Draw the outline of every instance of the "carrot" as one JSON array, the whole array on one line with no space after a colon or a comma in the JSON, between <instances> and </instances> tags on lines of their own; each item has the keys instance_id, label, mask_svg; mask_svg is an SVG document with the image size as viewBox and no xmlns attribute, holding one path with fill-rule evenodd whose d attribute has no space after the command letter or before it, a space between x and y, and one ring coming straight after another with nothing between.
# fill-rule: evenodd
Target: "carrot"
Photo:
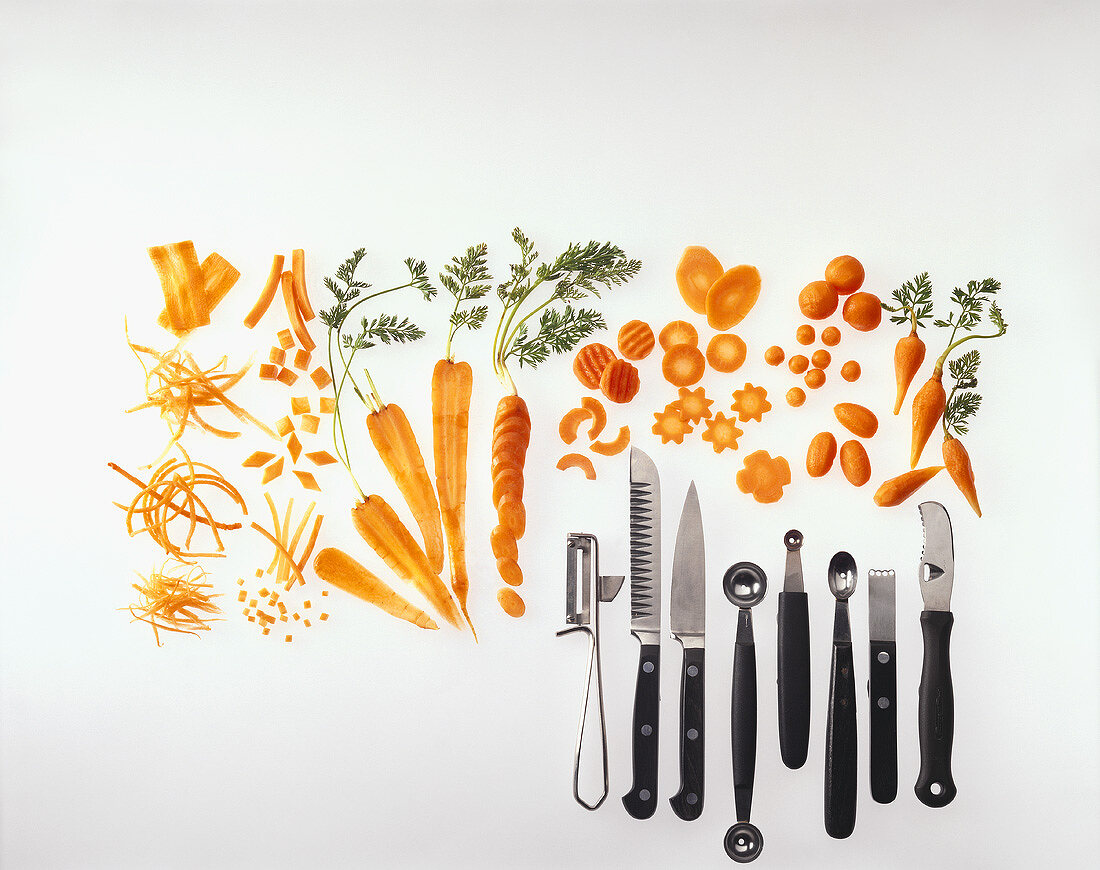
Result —
<instances>
[{"instance_id":1,"label":"carrot","mask_svg":"<svg viewBox=\"0 0 1100 870\"><path fill-rule=\"evenodd\" d=\"M465 553L465 504L467 480L467 456L469 413L473 383L472 369L468 363L442 359L435 364L432 380L432 395L435 479L443 528L446 535L451 575L451 588L467 622L474 631L467 609L469 583Z\"/></svg>"},{"instance_id":2,"label":"carrot","mask_svg":"<svg viewBox=\"0 0 1100 870\"><path fill-rule=\"evenodd\" d=\"M894 362L897 391L893 413L898 416L908 390L916 374L924 360L926 352L926 345L918 335L915 326L912 331L897 342L894 353Z\"/></svg>"},{"instance_id":3,"label":"carrot","mask_svg":"<svg viewBox=\"0 0 1100 870\"><path fill-rule=\"evenodd\" d=\"M423 629L438 629L438 625L426 613L407 601L376 576L348 554L339 549L330 547L320 551L314 559L313 568L321 579L380 608L391 615L409 622Z\"/></svg>"},{"instance_id":4,"label":"carrot","mask_svg":"<svg viewBox=\"0 0 1100 870\"><path fill-rule=\"evenodd\" d=\"M517 539L522 538L525 524L518 521L519 510L522 506L524 484L523 471L527 449L530 440L531 422L526 402L519 395L506 395L498 403L493 429L491 471L493 486L493 503L497 510L500 522L508 527Z\"/></svg>"},{"instance_id":5,"label":"carrot","mask_svg":"<svg viewBox=\"0 0 1100 870\"><path fill-rule=\"evenodd\" d=\"M968 453L963 445L958 439L948 435L942 445L942 452L944 463L951 477L976 514L980 518L982 514L976 491L974 474Z\"/></svg>"},{"instance_id":6,"label":"carrot","mask_svg":"<svg viewBox=\"0 0 1100 870\"><path fill-rule=\"evenodd\" d=\"M284 263L284 255L274 255L273 263L266 283L253 307L244 319L244 325L251 329L255 327L268 309L279 287Z\"/></svg>"},{"instance_id":7,"label":"carrot","mask_svg":"<svg viewBox=\"0 0 1100 870\"><path fill-rule=\"evenodd\" d=\"M390 506L379 495L369 495L352 509L353 523L362 537L396 574L413 585L445 620L457 628L462 625L458 610L442 580L431 568L423 551Z\"/></svg>"},{"instance_id":8,"label":"carrot","mask_svg":"<svg viewBox=\"0 0 1100 870\"><path fill-rule=\"evenodd\" d=\"M911 469L915 468L927 442L942 417L946 405L947 397L942 382L942 367L937 367L930 378L914 397L912 411Z\"/></svg>"},{"instance_id":9,"label":"carrot","mask_svg":"<svg viewBox=\"0 0 1100 870\"><path fill-rule=\"evenodd\" d=\"M895 348L894 361L897 390L893 414L898 414L910 386L925 357L926 347L916 332L927 318L932 317L932 289L928 274L925 272L914 277L892 293L895 305L882 304L883 309L894 314L890 318L893 323L910 325L910 333L899 340Z\"/></svg>"},{"instance_id":10,"label":"carrot","mask_svg":"<svg viewBox=\"0 0 1100 870\"><path fill-rule=\"evenodd\" d=\"M901 504L929 480L945 468L941 465L928 467L907 472L884 482L877 490L873 499L876 505L883 507L892 507Z\"/></svg>"},{"instance_id":11,"label":"carrot","mask_svg":"<svg viewBox=\"0 0 1100 870\"><path fill-rule=\"evenodd\" d=\"M366 421L369 434L378 453L405 500L423 536L428 561L432 571L437 574L442 570L444 558L440 511L439 503L427 471L421 451L407 417L398 405L391 403L381 406L367 416Z\"/></svg>"},{"instance_id":12,"label":"carrot","mask_svg":"<svg viewBox=\"0 0 1100 870\"><path fill-rule=\"evenodd\" d=\"M294 294L296 305L302 317L306 321L313 320L316 316L309 301L305 280L304 249L293 249L292 254L292 269Z\"/></svg>"},{"instance_id":13,"label":"carrot","mask_svg":"<svg viewBox=\"0 0 1100 870\"><path fill-rule=\"evenodd\" d=\"M281 288L288 317L294 334L300 347L308 351L315 349L316 345L309 333L299 309L295 293L293 272L286 271L281 274Z\"/></svg>"}]
</instances>

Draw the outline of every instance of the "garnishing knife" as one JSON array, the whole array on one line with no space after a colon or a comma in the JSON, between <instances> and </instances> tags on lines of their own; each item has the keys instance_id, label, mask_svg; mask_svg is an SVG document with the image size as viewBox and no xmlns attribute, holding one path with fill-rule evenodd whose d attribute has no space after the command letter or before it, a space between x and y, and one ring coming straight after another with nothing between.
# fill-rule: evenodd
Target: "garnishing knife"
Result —
<instances>
[{"instance_id":1,"label":"garnishing knife","mask_svg":"<svg viewBox=\"0 0 1100 870\"><path fill-rule=\"evenodd\" d=\"M894 570L869 570L868 574L870 659L868 688L870 703L869 728L870 739L869 762L871 795L877 803L890 803L896 798L897 790L896 636L896 579Z\"/></svg>"},{"instance_id":2,"label":"garnishing knife","mask_svg":"<svg viewBox=\"0 0 1100 870\"><path fill-rule=\"evenodd\" d=\"M918 700L918 727L921 762L915 792L920 801L929 807L943 807L953 800L957 791L951 772L954 708L949 654L953 615L950 609L954 564L952 530L948 513L941 504L929 501L919 505L924 532L924 545L919 571L919 581L924 607L920 617L923 639L923 661Z\"/></svg>"},{"instance_id":3,"label":"garnishing knife","mask_svg":"<svg viewBox=\"0 0 1100 870\"><path fill-rule=\"evenodd\" d=\"M680 789L669 801L678 818L690 821L701 816L704 801L705 691L705 559L702 520L696 488L693 481L688 490L681 516L675 546L671 583L670 620L671 633L683 646L680 707Z\"/></svg>"},{"instance_id":4,"label":"garnishing knife","mask_svg":"<svg viewBox=\"0 0 1100 870\"><path fill-rule=\"evenodd\" d=\"M659 475L652 458L633 446L630 453L629 518L631 610L631 632L639 641L640 647L632 730L633 787L621 800L630 816L639 819L650 818L655 812L657 801L660 681L661 557L661 512Z\"/></svg>"},{"instance_id":5,"label":"garnishing knife","mask_svg":"<svg viewBox=\"0 0 1100 870\"><path fill-rule=\"evenodd\" d=\"M810 653L808 599L804 586L800 555L803 539L801 531L792 529L785 534L784 543L787 550L783 590L778 595L777 670L779 738L782 761L787 768L798 769L805 764L808 753L810 722Z\"/></svg>"}]
</instances>

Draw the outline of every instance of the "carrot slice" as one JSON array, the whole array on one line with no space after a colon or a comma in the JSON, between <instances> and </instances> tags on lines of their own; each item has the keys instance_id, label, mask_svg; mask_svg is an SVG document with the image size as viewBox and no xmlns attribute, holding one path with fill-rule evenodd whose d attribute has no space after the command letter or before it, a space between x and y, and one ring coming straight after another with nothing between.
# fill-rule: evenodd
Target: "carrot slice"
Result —
<instances>
[{"instance_id":1,"label":"carrot slice","mask_svg":"<svg viewBox=\"0 0 1100 870\"><path fill-rule=\"evenodd\" d=\"M295 469L291 471L298 479L303 487L310 490L321 491L321 487L317 483L313 473Z\"/></svg>"},{"instance_id":2,"label":"carrot slice","mask_svg":"<svg viewBox=\"0 0 1100 870\"><path fill-rule=\"evenodd\" d=\"M291 328L299 346L308 351L315 349L316 345L309 333L301 314L298 309L294 291L294 281L292 272L284 271L281 277L281 285L284 302Z\"/></svg>"},{"instance_id":3,"label":"carrot slice","mask_svg":"<svg viewBox=\"0 0 1100 870\"><path fill-rule=\"evenodd\" d=\"M320 466L332 464L337 462L336 458L332 456L329 452L323 450L306 453L305 456L314 464Z\"/></svg>"},{"instance_id":4,"label":"carrot slice","mask_svg":"<svg viewBox=\"0 0 1100 870\"><path fill-rule=\"evenodd\" d=\"M693 424L712 416L710 408L714 401L707 398L703 387L692 390L682 386L679 390L679 396L677 400L671 403L669 407L676 409L684 420Z\"/></svg>"},{"instance_id":5,"label":"carrot slice","mask_svg":"<svg viewBox=\"0 0 1100 870\"><path fill-rule=\"evenodd\" d=\"M719 333L712 338L708 344L706 352L706 361L715 372L730 373L737 370L745 361L747 354L747 348L745 342L737 335L730 333Z\"/></svg>"},{"instance_id":6,"label":"carrot slice","mask_svg":"<svg viewBox=\"0 0 1100 870\"><path fill-rule=\"evenodd\" d=\"M275 454L270 452L256 451L246 458L242 463L242 467L261 467L267 464L271 460L275 458Z\"/></svg>"},{"instance_id":7,"label":"carrot slice","mask_svg":"<svg viewBox=\"0 0 1100 870\"><path fill-rule=\"evenodd\" d=\"M284 461L283 457L279 457L275 462L265 468L261 481L261 485L266 485L281 475L283 468Z\"/></svg>"},{"instance_id":8,"label":"carrot slice","mask_svg":"<svg viewBox=\"0 0 1100 870\"><path fill-rule=\"evenodd\" d=\"M681 295L687 305L697 314L706 314L706 299L709 288L724 273L721 263L707 248L700 246L688 246L684 251L676 270L676 281Z\"/></svg>"},{"instance_id":9,"label":"carrot slice","mask_svg":"<svg viewBox=\"0 0 1100 870\"><path fill-rule=\"evenodd\" d=\"M592 480L596 479L596 473L592 461L588 457L578 453L570 453L562 457L558 462L556 466L557 470L566 470L570 468L578 468L583 471L587 479Z\"/></svg>"},{"instance_id":10,"label":"carrot slice","mask_svg":"<svg viewBox=\"0 0 1100 870\"><path fill-rule=\"evenodd\" d=\"M651 327L644 321L636 319L628 322L621 327L618 333L617 340L618 348L623 357L629 360L638 361L647 357L654 347L655 341Z\"/></svg>"},{"instance_id":11,"label":"carrot slice","mask_svg":"<svg viewBox=\"0 0 1100 870\"><path fill-rule=\"evenodd\" d=\"M767 392L765 388L746 383L743 390L737 390L733 392L732 410L736 412L739 421L744 422L752 420L760 422L764 413L772 410L772 405L767 399Z\"/></svg>"},{"instance_id":12,"label":"carrot slice","mask_svg":"<svg viewBox=\"0 0 1100 870\"><path fill-rule=\"evenodd\" d=\"M751 494L757 502L766 504L779 501L783 494L783 487L791 482L791 476L789 464L783 456L777 456L773 459L767 451L759 450L745 457L742 470L736 473L736 484L743 493Z\"/></svg>"},{"instance_id":13,"label":"carrot slice","mask_svg":"<svg viewBox=\"0 0 1100 870\"><path fill-rule=\"evenodd\" d=\"M570 410L562 417L559 423L559 435L564 444L572 444L577 438L580 424L585 420L590 418L590 414L586 409L577 407Z\"/></svg>"},{"instance_id":14,"label":"carrot slice","mask_svg":"<svg viewBox=\"0 0 1100 870\"><path fill-rule=\"evenodd\" d=\"M292 272L294 283L294 294L297 307L303 319L307 322L315 318L315 314L309 301L307 291L305 279L304 249L293 249L292 254Z\"/></svg>"},{"instance_id":15,"label":"carrot slice","mask_svg":"<svg viewBox=\"0 0 1100 870\"><path fill-rule=\"evenodd\" d=\"M272 267L267 280L256 302L253 307L244 318L244 325L250 329L256 326L268 310L278 288L284 264L284 256L280 254L274 256Z\"/></svg>"},{"instance_id":16,"label":"carrot slice","mask_svg":"<svg viewBox=\"0 0 1100 870\"><path fill-rule=\"evenodd\" d=\"M590 445L590 449L594 452L607 456L613 456L623 451L630 442L630 430L628 426L622 426L619 431L615 439L608 441L595 441Z\"/></svg>"},{"instance_id":17,"label":"carrot slice","mask_svg":"<svg viewBox=\"0 0 1100 870\"><path fill-rule=\"evenodd\" d=\"M753 308L759 296L761 285L759 270L749 265L739 265L728 270L710 286L706 298L706 314L709 326L718 330L727 330L741 322Z\"/></svg>"},{"instance_id":18,"label":"carrot slice","mask_svg":"<svg viewBox=\"0 0 1100 870\"><path fill-rule=\"evenodd\" d=\"M678 345L685 345L698 346L698 331L691 323L681 320L669 322L661 331L658 338L658 342L663 350L667 351Z\"/></svg>"},{"instance_id":19,"label":"carrot slice","mask_svg":"<svg viewBox=\"0 0 1100 870\"><path fill-rule=\"evenodd\" d=\"M678 387L693 385L699 381L705 370L706 364L704 356L693 344L680 344L667 349L662 361L662 372L666 380L671 384Z\"/></svg>"},{"instance_id":20,"label":"carrot slice","mask_svg":"<svg viewBox=\"0 0 1100 870\"><path fill-rule=\"evenodd\" d=\"M198 319L209 323L210 315L214 309L238 280L240 272L219 254L212 252L201 264L202 283L194 303ZM158 315L157 324L179 335L184 334L188 330L177 330L170 326L167 308Z\"/></svg>"}]
</instances>

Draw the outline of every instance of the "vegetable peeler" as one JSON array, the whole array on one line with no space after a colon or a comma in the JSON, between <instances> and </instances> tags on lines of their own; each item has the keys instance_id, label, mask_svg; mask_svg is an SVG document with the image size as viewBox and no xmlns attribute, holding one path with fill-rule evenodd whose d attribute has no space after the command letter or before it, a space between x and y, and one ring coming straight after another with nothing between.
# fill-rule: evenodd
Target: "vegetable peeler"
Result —
<instances>
[{"instance_id":1,"label":"vegetable peeler","mask_svg":"<svg viewBox=\"0 0 1100 870\"><path fill-rule=\"evenodd\" d=\"M573 796L582 807L594 811L600 807L609 793L608 756L603 694L600 643L599 603L613 601L626 579L623 575L608 576L599 574L598 543L594 535L583 533L571 533L567 536L566 555L566 620L568 627L557 632L557 637L581 630L588 635L589 646L582 704L574 755L573 778ZM581 797L579 789L579 774L586 719L593 690L595 690L600 734L603 789L598 799L592 804Z\"/></svg>"}]
</instances>

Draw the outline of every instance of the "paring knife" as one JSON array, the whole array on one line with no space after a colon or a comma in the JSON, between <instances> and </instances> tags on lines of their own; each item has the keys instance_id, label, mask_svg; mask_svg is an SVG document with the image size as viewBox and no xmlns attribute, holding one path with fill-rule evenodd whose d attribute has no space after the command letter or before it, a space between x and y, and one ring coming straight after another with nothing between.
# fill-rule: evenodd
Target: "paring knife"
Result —
<instances>
[{"instance_id":1,"label":"paring knife","mask_svg":"<svg viewBox=\"0 0 1100 870\"><path fill-rule=\"evenodd\" d=\"M778 595L777 670L779 733L781 756L784 764L791 769L798 769L805 764L808 752L810 716L810 652L808 606L808 597L804 587L800 555L803 538L801 531L791 529L783 538L787 551L783 590Z\"/></svg>"},{"instance_id":2,"label":"paring knife","mask_svg":"<svg viewBox=\"0 0 1100 870\"><path fill-rule=\"evenodd\" d=\"M952 531L948 513L941 504L929 501L919 505L924 531L924 546L919 571L919 580L924 606L920 619L923 638L923 660L918 702L918 726L921 761L915 792L920 801L929 807L943 807L953 800L957 792L951 771L951 756L953 737L953 692L949 653L953 616L950 609L954 564Z\"/></svg>"},{"instance_id":3,"label":"paring knife","mask_svg":"<svg viewBox=\"0 0 1100 870\"><path fill-rule=\"evenodd\" d=\"M631 633L641 642L634 705L632 739L633 767L633 787L622 799L628 814L637 819L648 819L655 813L658 778L661 590L661 513L659 476L655 465L649 456L633 446L630 455L630 506L629 511L631 610Z\"/></svg>"},{"instance_id":4,"label":"paring knife","mask_svg":"<svg viewBox=\"0 0 1100 870\"><path fill-rule=\"evenodd\" d=\"M693 481L688 490L681 516L675 546L671 586L670 621L671 633L683 646L680 707L680 790L669 800L674 812L683 820L695 820L702 814L704 797L705 603L705 565L704 542L700 508L696 488Z\"/></svg>"},{"instance_id":5,"label":"paring knife","mask_svg":"<svg viewBox=\"0 0 1100 870\"><path fill-rule=\"evenodd\" d=\"M896 579L894 570L870 570L868 574L870 659L868 688L870 703L870 755L869 760L871 795L878 803L890 803L896 798L897 790L896 637Z\"/></svg>"}]
</instances>

